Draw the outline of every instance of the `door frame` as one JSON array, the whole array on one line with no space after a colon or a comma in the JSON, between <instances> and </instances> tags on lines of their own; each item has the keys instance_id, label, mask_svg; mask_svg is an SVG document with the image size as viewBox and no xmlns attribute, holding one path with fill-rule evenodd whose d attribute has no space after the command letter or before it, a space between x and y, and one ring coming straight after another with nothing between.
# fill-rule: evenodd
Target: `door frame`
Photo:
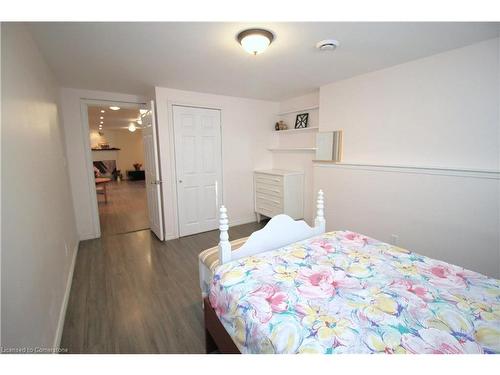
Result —
<instances>
[{"instance_id":1,"label":"door frame","mask_svg":"<svg viewBox=\"0 0 500 375\"><path fill-rule=\"evenodd\" d=\"M218 186L218 190L220 190L221 200L218 204L219 205L223 204L224 200L224 174L223 151L223 137L222 108L216 108L207 106L188 104L182 104L174 102L169 102L170 116L172 127L171 125L172 135L172 146L174 179L172 184L174 191L176 209L175 210L175 221L176 237L180 238L180 233L179 206L179 193L177 187L178 176L176 154L175 130L174 115L174 106L180 107L195 108L200 109L215 110L219 111L220 133L220 156L221 178L220 186Z\"/></svg>"},{"instance_id":2,"label":"door frame","mask_svg":"<svg viewBox=\"0 0 500 375\"><path fill-rule=\"evenodd\" d=\"M94 174L92 153L90 141L90 129L88 115L88 109L89 105L102 105L111 106L115 105L125 107L129 107L146 106L146 103L142 102L132 102L97 99L80 98L81 123L83 135L83 144L85 152L84 154L86 169L88 189L91 198L92 206L91 204L92 220L95 238L101 238L101 231L96 187L94 181Z\"/></svg>"}]
</instances>

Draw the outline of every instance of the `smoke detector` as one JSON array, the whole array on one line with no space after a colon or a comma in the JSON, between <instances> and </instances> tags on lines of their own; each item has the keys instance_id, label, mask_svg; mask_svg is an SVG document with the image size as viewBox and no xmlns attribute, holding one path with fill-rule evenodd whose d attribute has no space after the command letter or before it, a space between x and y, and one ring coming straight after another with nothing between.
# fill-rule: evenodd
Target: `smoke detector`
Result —
<instances>
[{"instance_id":1,"label":"smoke detector","mask_svg":"<svg viewBox=\"0 0 500 375\"><path fill-rule=\"evenodd\" d=\"M316 48L322 51L334 51L340 44L337 40L333 39L327 39L325 40L320 41L316 44Z\"/></svg>"}]
</instances>

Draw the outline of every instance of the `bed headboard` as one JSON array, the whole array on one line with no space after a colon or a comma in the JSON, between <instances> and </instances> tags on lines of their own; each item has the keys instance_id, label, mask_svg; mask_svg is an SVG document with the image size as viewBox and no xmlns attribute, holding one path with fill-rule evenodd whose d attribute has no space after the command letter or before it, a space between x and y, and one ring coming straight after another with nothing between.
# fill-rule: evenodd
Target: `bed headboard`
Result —
<instances>
[{"instance_id":1,"label":"bed headboard","mask_svg":"<svg viewBox=\"0 0 500 375\"><path fill-rule=\"evenodd\" d=\"M220 241L218 246L219 252L219 265L230 261L257 254L261 252L277 249L295 242L300 241L325 232L324 203L324 195L322 190L319 190L317 196L315 225L312 229L305 221L301 220L296 221L287 215L282 214L275 216L268 222L264 228L253 233L244 244L239 249L232 251L228 234L229 224L227 210L224 206L220 207L219 225L220 235Z\"/></svg>"}]
</instances>

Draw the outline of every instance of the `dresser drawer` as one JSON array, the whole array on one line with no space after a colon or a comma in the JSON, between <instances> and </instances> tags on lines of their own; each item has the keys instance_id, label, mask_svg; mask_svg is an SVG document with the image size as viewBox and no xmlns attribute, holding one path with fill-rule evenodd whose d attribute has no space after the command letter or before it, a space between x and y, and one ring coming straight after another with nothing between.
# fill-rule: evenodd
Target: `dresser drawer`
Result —
<instances>
[{"instance_id":1,"label":"dresser drawer","mask_svg":"<svg viewBox=\"0 0 500 375\"><path fill-rule=\"evenodd\" d=\"M282 187L283 185L283 178L282 176L259 173L255 173L255 179L256 183L260 183L272 186L277 186Z\"/></svg>"},{"instance_id":2,"label":"dresser drawer","mask_svg":"<svg viewBox=\"0 0 500 375\"><path fill-rule=\"evenodd\" d=\"M257 206L264 205L277 208L278 209L282 209L283 205L282 198L280 197L258 192L256 194L256 204Z\"/></svg>"},{"instance_id":3,"label":"dresser drawer","mask_svg":"<svg viewBox=\"0 0 500 375\"><path fill-rule=\"evenodd\" d=\"M261 216L272 217L281 214L285 214L294 219L300 219L304 217L303 212L303 173L299 171L292 171L277 169L254 171L254 198L256 217L259 222Z\"/></svg>"},{"instance_id":4,"label":"dresser drawer","mask_svg":"<svg viewBox=\"0 0 500 375\"><path fill-rule=\"evenodd\" d=\"M256 212L257 212L263 215L271 218L277 215L282 213L282 210L272 206L263 203L261 204L256 206Z\"/></svg>"},{"instance_id":5,"label":"dresser drawer","mask_svg":"<svg viewBox=\"0 0 500 375\"><path fill-rule=\"evenodd\" d=\"M258 193L275 196L278 197L282 197L283 193L283 187L281 186L275 186L259 182L256 181L255 186L256 195Z\"/></svg>"}]
</instances>

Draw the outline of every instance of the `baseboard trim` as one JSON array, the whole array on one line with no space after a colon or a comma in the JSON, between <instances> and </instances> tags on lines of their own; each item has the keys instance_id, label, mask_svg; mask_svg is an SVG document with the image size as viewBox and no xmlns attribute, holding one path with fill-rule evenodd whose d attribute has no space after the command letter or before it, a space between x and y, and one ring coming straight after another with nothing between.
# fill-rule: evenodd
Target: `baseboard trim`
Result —
<instances>
[{"instance_id":1,"label":"baseboard trim","mask_svg":"<svg viewBox=\"0 0 500 375\"><path fill-rule=\"evenodd\" d=\"M172 240L175 239L180 238L175 234L169 233L171 234L164 234L164 241Z\"/></svg>"},{"instance_id":2,"label":"baseboard trim","mask_svg":"<svg viewBox=\"0 0 500 375\"><path fill-rule=\"evenodd\" d=\"M258 221L257 220L255 215L253 215L251 216L244 217L242 218L230 219L229 222L230 227L246 224L254 222Z\"/></svg>"},{"instance_id":3,"label":"baseboard trim","mask_svg":"<svg viewBox=\"0 0 500 375\"><path fill-rule=\"evenodd\" d=\"M256 222L256 216L252 215L253 216L242 217L244 218L231 219L229 224L231 228L232 227L245 224ZM164 241L172 240L176 239L181 238L181 237L175 234L165 234L164 239ZM213 230L218 230L217 228Z\"/></svg>"},{"instance_id":4,"label":"baseboard trim","mask_svg":"<svg viewBox=\"0 0 500 375\"><path fill-rule=\"evenodd\" d=\"M87 240L100 238L100 233L87 233L85 234L79 235L79 241L82 241Z\"/></svg>"},{"instance_id":5,"label":"baseboard trim","mask_svg":"<svg viewBox=\"0 0 500 375\"><path fill-rule=\"evenodd\" d=\"M75 266L79 247L79 240L75 247L73 254L74 254L71 263L69 273L66 284L66 288L60 312L53 348L59 348L60 346L64 325L67 307L71 290L72 283L74 271Z\"/></svg>"}]
</instances>

